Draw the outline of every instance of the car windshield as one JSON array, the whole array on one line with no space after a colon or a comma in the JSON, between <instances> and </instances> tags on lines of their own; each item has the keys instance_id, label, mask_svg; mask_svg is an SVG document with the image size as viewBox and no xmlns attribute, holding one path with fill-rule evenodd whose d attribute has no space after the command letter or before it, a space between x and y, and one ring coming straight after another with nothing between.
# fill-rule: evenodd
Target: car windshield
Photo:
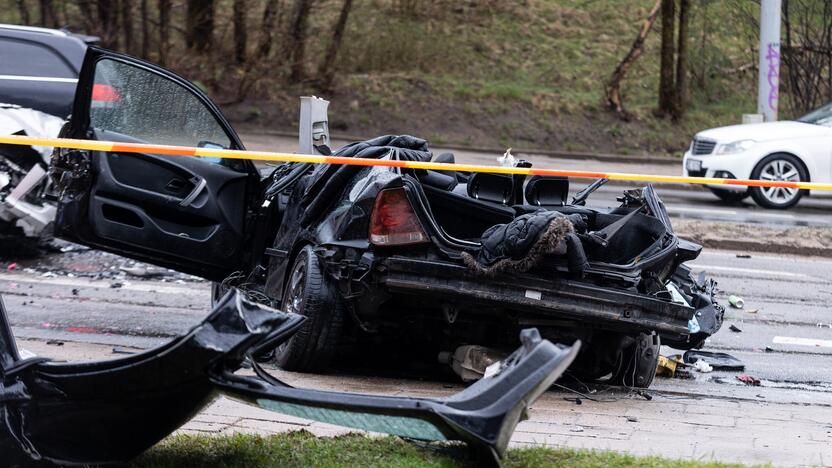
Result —
<instances>
[{"instance_id":1,"label":"car windshield","mask_svg":"<svg viewBox=\"0 0 832 468\"><path fill-rule=\"evenodd\" d=\"M828 126L832 126L832 102L831 102L797 119L798 121L817 125Z\"/></svg>"}]
</instances>

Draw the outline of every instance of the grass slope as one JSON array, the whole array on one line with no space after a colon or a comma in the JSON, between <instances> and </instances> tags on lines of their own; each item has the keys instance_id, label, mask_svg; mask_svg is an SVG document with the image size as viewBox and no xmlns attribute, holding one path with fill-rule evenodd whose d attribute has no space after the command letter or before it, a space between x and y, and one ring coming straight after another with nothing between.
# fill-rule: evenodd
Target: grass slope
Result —
<instances>
[{"instance_id":1,"label":"grass slope","mask_svg":"<svg viewBox=\"0 0 832 468\"><path fill-rule=\"evenodd\" d=\"M408 2L375 0L356 3L339 66L341 71L336 91L330 94L332 130L359 135L407 132L425 137L433 142L585 150L630 154L641 153L680 154L696 130L739 122L741 114L755 111L756 77L753 68L740 74L729 71L753 61L755 40L748 16L756 14L749 6L731 1L696 1L690 28L691 94L689 113L678 123L652 115L657 102L660 22L656 24L647 41L645 53L631 70L622 88L626 106L635 118L629 122L623 122L603 109L604 82L630 46L653 0L547 0L462 2L456 9L445 2L409 2L419 6L409 10L399 6ZM272 93L282 103L270 107L251 102L233 107L233 117L239 122L288 128L296 124L296 93L313 90L291 88ZM325 34L326 19L312 33ZM716 21L729 16L733 21Z\"/></svg>"},{"instance_id":2,"label":"grass slope","mask_svg":"<svg viewBox=\"0 0 832 468\"><path fill-rule=\"evenodd\" d=\"M441 467L474 466L473 460L465 460L466 453L459 446L435 445L423 448L394 437L375 438L354 434L332 438L317 438L304 430L267 437L240 435L213 437L179 435L166 440L129 465L136 468L182 468L210 466L220 468L308 466L324 467L345 466L380 467ZM610 452L564 449L530 448L526 449L510 449L504 463L505 467L612 467L699 468L737 466L706 462L673 460L654 457L638 457Z\"/></svg>"}]
</instances>

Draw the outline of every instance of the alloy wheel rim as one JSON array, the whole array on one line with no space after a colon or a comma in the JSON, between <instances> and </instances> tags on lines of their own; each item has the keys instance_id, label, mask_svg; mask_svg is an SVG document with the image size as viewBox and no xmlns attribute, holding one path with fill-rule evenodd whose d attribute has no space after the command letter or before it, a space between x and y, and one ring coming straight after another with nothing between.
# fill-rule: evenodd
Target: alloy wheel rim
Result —
<instances>
[{"instance_id":1,"label":"alloy wheel rim","mask_svg":"<svg viewBox=\"0 0 832 468\"><path fill-rule=\"evenodd\" d=\"M784 181L797 182L801 181L799 172L796 166L792 163L786 160L780 159L776 159L766 164L761 170L759 179L769 181ZM766 199L777 204L784 204L793 200L798 194L798 189L793 188L773 187L761 187L761 190Z\"/></svg>"},{"instance_id":2,"label":"alloy wheel rim","mask_svg":"<svg viewBox=\"0 0 832 468\"><path fill-rule=\"evenodd\" d=\"M283 311L291 313L300 314L303 304L303 295L305 288L305 272L306 268L305 264L300 263L295 268L289 281L289 289L286 296L283 300ZM288 349L293 337L278 346L277 351L278 356L284 354Z\"/></svg>"}]
</instances>

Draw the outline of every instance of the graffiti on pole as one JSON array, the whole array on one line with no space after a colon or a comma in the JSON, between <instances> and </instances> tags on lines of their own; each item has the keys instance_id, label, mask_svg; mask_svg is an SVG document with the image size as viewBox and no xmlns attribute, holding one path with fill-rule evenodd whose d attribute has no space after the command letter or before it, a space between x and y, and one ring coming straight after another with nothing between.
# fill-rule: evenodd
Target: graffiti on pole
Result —
<instances>
[{"instance_id":1,"label":"graffiti on pole","mask_svg":"<svg viewBox=\"0 0 832 468\"><path fill-rule=\"evenodd\" d=\"M780 50L780 43L769 43L768 46L766 57L768 68L767 76L769 88L768 103L769 109L775 113L775 116L778 109L779 87Z\"/></svg>"}]
</instances>

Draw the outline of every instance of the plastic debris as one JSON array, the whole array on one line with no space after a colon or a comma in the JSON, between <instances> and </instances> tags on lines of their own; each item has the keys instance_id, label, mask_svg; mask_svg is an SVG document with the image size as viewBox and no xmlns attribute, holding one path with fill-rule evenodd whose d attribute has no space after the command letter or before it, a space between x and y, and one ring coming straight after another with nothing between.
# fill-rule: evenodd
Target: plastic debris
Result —
<instances>
[{"instance_id":1,"label":"plastic debris","mask_svg":"<svg viewBox=\"0 0 832 468\"><path fill-rule=\"evenodd\" d=\"M759 379L752 376L748 374L742 374L738 376L737 375L736 379L746 384L746 385L755 386L759 386L761 385L761 381Z\"/></svg>"},{"instance_id":2,"label":"plastic debris","mask_svg":"<svg viewBox=\"0 0 832 468\"><path fill-rule=\"evenodd\" d=\"M736 258L746 259L750 259L751 257L751 255L749 254L736 254Z\"/></svg>"},{"instance_id":3,"label":"plastic debris","mask_svg":"<svg viewBox=\"0 0 832 468\"><path fill-rule=\"evenodd\" d=\"M694 362L693 366L698 372L703 373L709 373L713 371L715 369L704 360L702 359L698 359Z\"/></svg>"},{"instance_id":4,"label":"plastic debris","mask_svg":"<svg viewBox=\"0 0 832 468\"><path fill-rule=\"evenodd\" d=\"M497 160L500 166L507 167L515 167L515 159L511 152L512 148L508 148L503 155L499 158Z\"/></svg>"},{"instance_id":5,"label":"plastic debris","mask_svg":"<svg viewBox=\"0 0 832 468\"><path fill-rule=\"evenodd\" d=\"M703 361L716 370L741 371L745 368L744 363L738 359L726 353L695 350L684 352L683 358L684 362L690 364L694 364L698 361Z\"/></svg>"},{"instance_id":6,"label":"plastic debris","mask_svg":"<svg viewBox=\"0 0 832 468\"><path fill-rule=\"evenodd\" d=\"M742 309L744 306L744 301L741 297L734 295L730 295L728 299L729 304L733 307L738 309Z\"/></svg>"},{"instance_id":7,"label":"plastic debris","mask_svg":"<svg viewBox=\"0 0 832 468\"><path fill-rule=\"evenodd\" d=\"M733 324L729 326L729 330L730 330L733 332L738 333L742 332L742 330L734 325Z\"/></svg>"},{"instance_id":8,"label":"plastic debris","mask_svg":"<svg viewBox=\"0 0 832 468\"><path fill-rule=\"evenodd\" d=\"M8 271L12 271L17 269L18 268L18 264L14 262L13 262L9 264L8 263L7 269Z\"/></svg>"}]
</instances>

